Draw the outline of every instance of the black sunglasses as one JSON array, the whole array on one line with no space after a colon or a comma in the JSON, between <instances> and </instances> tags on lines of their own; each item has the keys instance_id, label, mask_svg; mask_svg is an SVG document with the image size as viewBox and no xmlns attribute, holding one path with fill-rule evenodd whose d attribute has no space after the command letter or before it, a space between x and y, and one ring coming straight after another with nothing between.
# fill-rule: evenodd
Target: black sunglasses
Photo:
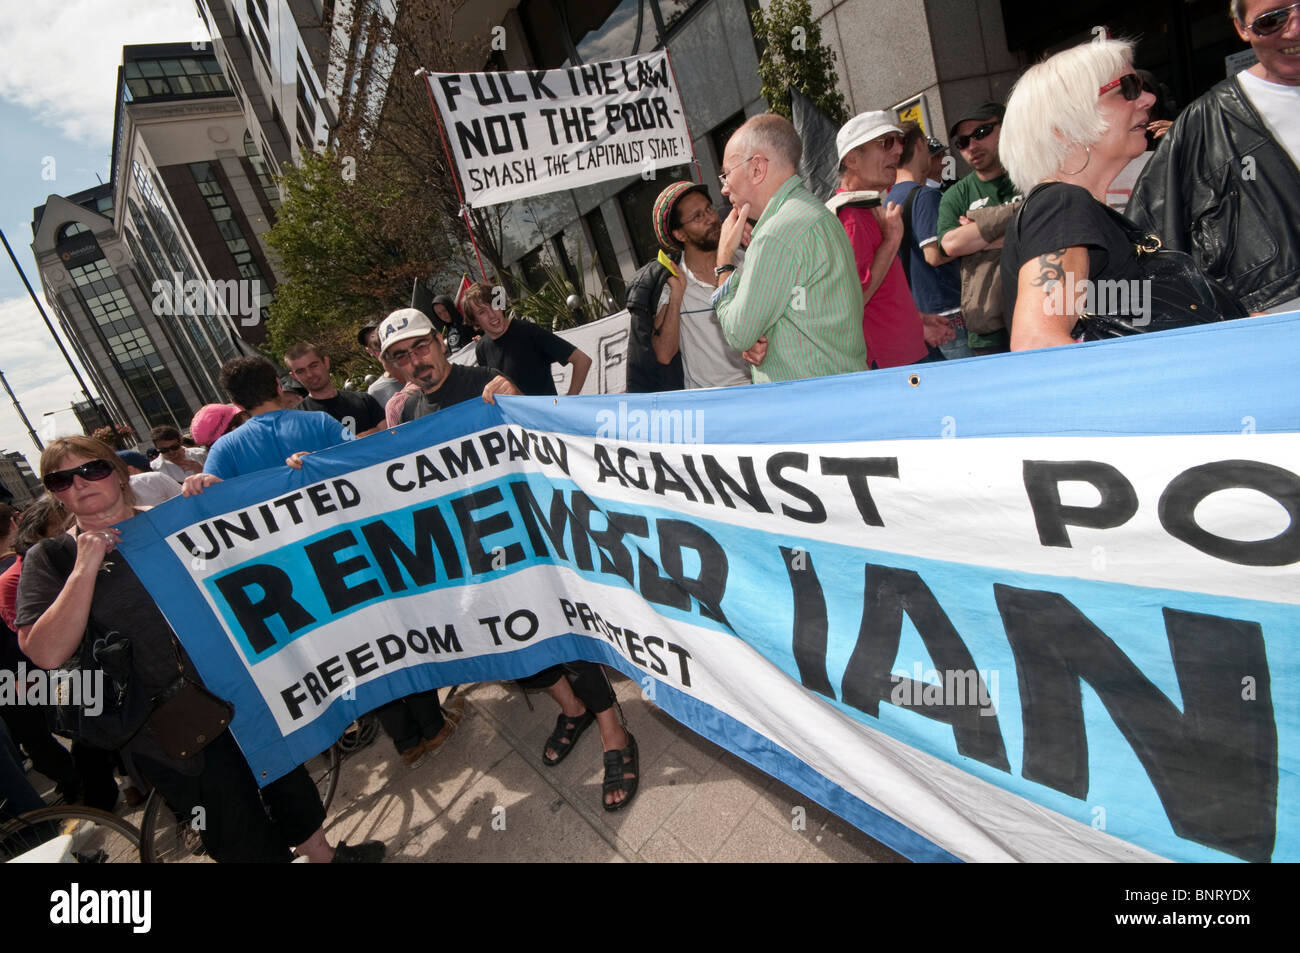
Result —
<instances>
[{"instance_id":1,"label":"black sunglasses","mask_svg":"<svg viewBox=\"0 0 1300 953\"><path fill-rule=\"evenodd\" d=\"M114 466L106 460L93 460L75 468L53 471L45 475L42 480L44 486L52 493L64 492L73 486L74 477L79 476L88 481L99 481L105 479L114 473Z\"/></svg>"},{"instance_id":2,"label":"black sunglasses","mask_svg":"<svg viewBox=\"0 0 1300 953\"><path fill-rule=\"evenodd\" d=\"M1274 34L1283 28L1289 20L1292 13L1300 9L1300 2L1269 12L1258 17L1249 24L1249 29L1258 36L1266 36Z\"/></svg>"},{"instance_id":3,"label":"black sunglasses","mask_svg":"<svg viewBox=\"0 0 1300 953\"><path fill-rule=\"evenodd\" d=\"M978 127L968 135L960 135L953 138L952 143L959 151L964 151L969 145L972 140L981 141L987 137L1000 122L999 120L993 120Z\"/></svg>"},{"instance_id":4,"label":"black sunglasses","mask_svg":"<svg viewBox=\"0 0 1300 953\"><path fill-rule=\"evenodd\" d=\"M1102 95L1119 86L1123 97L1126 101L1134 101L1144 92L1141 80L1136 73L1129 73L1100 87L1098 96Z\"/></svg>"}]
</instances>

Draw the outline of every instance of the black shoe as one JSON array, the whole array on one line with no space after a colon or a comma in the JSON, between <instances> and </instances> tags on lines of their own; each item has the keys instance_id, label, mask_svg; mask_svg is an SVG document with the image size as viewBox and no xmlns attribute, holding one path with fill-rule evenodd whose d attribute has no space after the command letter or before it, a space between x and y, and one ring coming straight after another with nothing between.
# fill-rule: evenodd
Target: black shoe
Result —
<instances>
[{"instance_id":1,"label":"black shoe","mask_svg":"<svg viewBox=\"0 0 1300 953\"><path fill-rule=\"evenodd\" d=\"M355 845L349 845L345 843L339 843L335 848L332 863L380 863L384 858L386 851L384 843L380 841L368 841Z\"/></svg>"}]
</instances>

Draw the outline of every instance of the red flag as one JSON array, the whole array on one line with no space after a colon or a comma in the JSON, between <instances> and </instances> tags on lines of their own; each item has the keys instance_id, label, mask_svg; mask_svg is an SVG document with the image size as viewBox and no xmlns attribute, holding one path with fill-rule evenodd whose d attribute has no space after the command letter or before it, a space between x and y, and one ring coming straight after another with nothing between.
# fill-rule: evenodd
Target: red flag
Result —
<instances>
[{"instance_id":1,"label":"red flag","mask_svg":"<svg viewBox=\"0 0 1300 953\"><path fill-rule=\"evenodd\" d=\"M462 301L465 294L471 286L471 283L467 276L462 275L462 280L457 290L454 300L456 308L463 313Z\"/></svg>"}]
</instances>

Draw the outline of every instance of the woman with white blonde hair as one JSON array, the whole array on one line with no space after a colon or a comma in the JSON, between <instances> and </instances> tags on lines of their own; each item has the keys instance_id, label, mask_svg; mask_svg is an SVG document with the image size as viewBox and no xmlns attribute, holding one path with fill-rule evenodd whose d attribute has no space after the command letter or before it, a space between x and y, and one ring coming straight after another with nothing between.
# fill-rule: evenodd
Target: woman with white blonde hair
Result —
<instances>
[{"instance_id":1,"label":"woman with white blonde hair","mask_svg":"<svg viewBox=\"0 0 1300 953\"><path fill-rule=\"evenodd\" d=\"M1079 319L1105 311L1105 316L1142 327L1144 263L1139 259L1137 227L1107 207L1105 197L1111 183L1130 160L1147 149L1146 131L1155 96L1145 91L1133 67L1131 42L1106 38L1068 49L1029 69L1017 83L1007 103L1000 144L1000 158L1017 186L1027 197L1007 233L1002 260L1003 286L1007 314L1011 315L1011 349L1016 350L1071 344L1091 328ZM1095 290L1102 288L1137 292L1111 295L1103 303Z\"/></svg>"}]
</instances>

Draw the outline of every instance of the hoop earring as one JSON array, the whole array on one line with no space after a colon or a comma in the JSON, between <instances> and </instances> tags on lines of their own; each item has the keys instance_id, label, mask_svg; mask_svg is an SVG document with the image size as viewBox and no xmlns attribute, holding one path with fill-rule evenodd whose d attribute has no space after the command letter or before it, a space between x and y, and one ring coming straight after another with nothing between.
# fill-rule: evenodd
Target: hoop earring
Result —
<instances>
[{"instance_id":1,"label":"hoop earring","mask_svg":"<svg viewBox=\"0 0 1300 953\"><path fill-rule=\"evenodd\" d=\"M1085 146L1085 151L1086 155L1084 164L1080 169L1074 172L1064 172L1061 174L1072 176L1081 174L1089 165L1091 156L1090 147Z\"/></svg>"}]
</instances>

